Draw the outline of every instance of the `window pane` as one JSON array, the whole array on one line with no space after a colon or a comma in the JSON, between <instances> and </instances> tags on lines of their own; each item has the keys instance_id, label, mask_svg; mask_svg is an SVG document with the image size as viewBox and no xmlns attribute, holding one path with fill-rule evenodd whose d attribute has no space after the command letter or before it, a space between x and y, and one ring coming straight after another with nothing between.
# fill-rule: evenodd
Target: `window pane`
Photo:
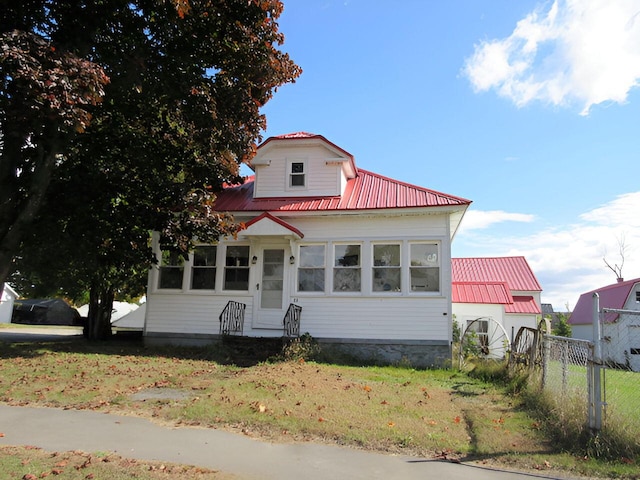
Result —
<instances>
[{"instance_id":1,"label":"window pane","mask_svg":"<svg viewBox=\"0 0 640 480\"><path fill-rule=\"evenodd\" d=\"M182 266L184 263L184 258L179 252L167 250L163 250L161 253L161 265L159 271L158 289L182 289L183 274L184 270Z\"/></svg>"},{"instance_id":2,"label":"window pane","mask_svg":"<svg viewBox=\"0 0 640 480\"><path fill-rule=\"evenodd\" d=\"M217 246L199 246L194 249L194 266L216 266L216 258Z\"/></svg>"},{"instance_id":3,"label":"window pane","mask_svg":"<svg viewBox=\"0 0 640 480\"><path fill-rule=\"evenodd\" d=\"M401 291L401 268L373 268L373 283L372 287L373 291L388 291L397 292Z\"/></svg>"},{"instance_id":4,"label":"window pane","mask_svg":"<svg viewBox=\"0 0 640 480\"><path fill-rule=\"evenodd\" d=\"M233 268L229 267L225 269L225 281L224 286L225 290L240 290L244 291L248 290L249 268Z\"/></svg>"},{"instance_id":5,"label":"window pane","mask_svg":"<svg viewBox=\"0 0 640 480\"><path fill-rule=\"evenodd\" d=\"M374 266L400 266L400 245L373 245L374 253Z\"/></svg>"},{"instance_id":6,"label":"window pane","mask_svg":"<svg viewBox=\"0 0 640 480\"><path fill-rule=\"evenodd\" d=\"M334 282L333 289L337 292L343 291L344 292L356 292L361 290L361 272L359 268L334 268Z\"/></svg>"},{"instance_id":7,"label":"window pane","mask_svg":"<svg viewBox=\"0 0 640 480\"><path fill-rule=\"evenodd\" d=\"M240 290L244 291L248 290L249 268L249 246L228 246L226 252L224 279L224 290Z\"/></svg>"},{"instance_id":8,"label":"window pane","mask_svg":"<svg viewBox=\"0 0 640 480\"><path fill-rule=\"evenodd\" d=\"M216 269L211 267L205 268L194 268L192 274L192 289L208 289L212 290L215 289L215 285Z\"/></svg>"},{"instance_id":9,"label":"window pane","mask_svg":"<svg viewBox=\"0 0 640 480\"><path fill-rule=\"evenodd\" d=\"M325 247L322 245L311 245L307 246L300 246L300 258L299 263L301 267L324 267L325 263L324 257L325 251Z\"/></svg>"},{"instance_id":10,"label":"window pane","mask_svg":"<svg viewBox=\"0 0 640 480\"><path fill-rule=\"evenodd\" d=\"M226 254L226 266L249 266L249 246L228 246Z\"/></svg>"},{"instance_id":11,"label":"window pane","mask_svg":"<svg viewBox=\"0 0 640 480\"><path fill-rule=\"evenodd\" d=\"M437 267L439 266L438 245L436 244L411 244L411 266Z\"/></svg>"},{"instance_id":12,"label":"window pane","mask_svg":"<svg viewBox=\"0 0 640 480\"><path fill-rule=\"evenodd\" d=\"M292 174L290 177L290 186L304 186L305 184L304 182L305 178L304 174Z\"/></svg>"},{"instance_id":13,"label":"window pane","mask_svg":"<svg viewBox=\"0 0 640 480\"><path fill-rule=\"evenodd\" d=\"M160 267L159 278L159 289L182 289L183 271L183 267Z\"/></svg>"},{"instance_id":14,"label":"window pane","mask_svg":"<svg viewBox=\"0 0 640 480\"><path fill-rule=\"evenodd\" d=\"M325 268L300 268L298 271L298 291L304 292L309 291L324 291L325 287Z\"/></svg>"},{"instance_id":15,"label":"window pane","mask_svg":"<svg viewBox=\"0 0 640 480\"><path fill-rule=\"evenodd\" d=\"M360 245L335 245L335 266L346 266L355 267L360 266Z\"/></svg>"},{"instance_id":16,"label":"window pane","mask_svg":"<svg viewBox=\"0 0 640 480\"><path fill-rule=\"evenodd\" d=\"M411 279L411 291L418 292L422 291L427 292L436 292L440 290L439 285L439 268L416 268L414 267L410 269Z\"/></svg>"}]
</instances>

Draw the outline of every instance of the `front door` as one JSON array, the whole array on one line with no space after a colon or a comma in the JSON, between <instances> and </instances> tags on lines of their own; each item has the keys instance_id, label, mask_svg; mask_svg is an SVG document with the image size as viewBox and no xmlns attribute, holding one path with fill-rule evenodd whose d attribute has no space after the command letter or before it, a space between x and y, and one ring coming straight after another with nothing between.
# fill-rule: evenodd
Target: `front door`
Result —
<instances>
[{"instance_id":1,"label":"front door","mask_svg":"<svg viewBox=\"0 0 640 480\"><path fill-rule=\"evenodd\" d=\"M255 316L255 327L260 328L282 328L282 323L286 307L284 298L286 291L285 248L267 247L261 248L261 270L260 281L256 286L256 297L258 309Z\"/></svg>"}]
</instances>

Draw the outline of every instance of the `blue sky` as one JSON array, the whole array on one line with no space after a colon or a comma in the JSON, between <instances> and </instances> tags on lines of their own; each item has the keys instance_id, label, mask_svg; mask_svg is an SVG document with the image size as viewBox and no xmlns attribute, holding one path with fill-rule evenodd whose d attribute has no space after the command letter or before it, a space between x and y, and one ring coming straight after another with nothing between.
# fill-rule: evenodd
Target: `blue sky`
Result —
<instances>
[{"instance_id":1,"label":"blue sky","mask_svg":"<svg viewBox=\"0 0 640 480\"><path fill-rule=\"evenodd\" d=\"M620 263L620 244L625 245L623 275L627 279L640 277L640 94L640 0L561 0L553 1L514 0L397 0L284 0L285 10L278 23L286 38L283 48L304 70L298 82L280 88L264 109L268 124L264 137L299 131L318 133L353 154L359 167L411 183L473 200L453 245L454 257L525 255L543 288L543 300L561 311L574 306L580 293L615 282L615 274L604 265L603 256L612 264Z\"/></svg>"}]
</instances>

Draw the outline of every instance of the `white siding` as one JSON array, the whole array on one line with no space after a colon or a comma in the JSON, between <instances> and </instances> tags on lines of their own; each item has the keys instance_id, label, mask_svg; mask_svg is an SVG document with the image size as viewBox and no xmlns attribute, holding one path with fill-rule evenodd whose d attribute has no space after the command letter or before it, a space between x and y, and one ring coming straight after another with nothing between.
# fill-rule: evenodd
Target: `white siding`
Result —
<instances>
[{"instance_id":1,"label":"white siding","mask_svg":"<svg viewBox=\"0 0 640 480\"><path fill-rule=\"evenodd\" d=\"M623 309L630 310L640 311L640 303L637 299L637 292L640 292L640 283L635 283L632 288Z\"/></svg>"},{"instance_id":2,"label":"white siding","mask_svg":"<svg viewBox=\"0 0 640 480\"><path fill-rule=\"evenodd\" d=\"M272 160L271 165L260 165L255 167L254 197L275 197L284 195L284 183L286 179L286 158Z\"/></svg>"},{"instance_id":3,"label":"white siding","mask_svg":"<svg viewBox=\"0 0 640 480\"><path fill-rule=\"evenodd\" d=\"M425 239L448 238L448 220L446 215L414 215L385 217L360 214L361 215L345 215L334 217L283 218L305 234L304 241L321 240L349 240L370 238L383 239Z\"/></svg>"},{"instance_id":4,"label":"white siding","mask_svg":"<svg viewBox=\"0 0 640 480\"><path fill-rule=\"evenodd\" d=\"M247 311L252 308L252 296L189 295L169 294L151 294L147 299L145 332L159 332L185 334L218 334L220 326L219 317L228 301L232 300L247 304ZM245 330L247 327L246 316L245 318Z\"/></svg>"},{"instance_id":5,"label":"white siding","mask_svg":"<svg viewBox=\"0 0 640 480\"><path fill-rule=\"evenodd\" d=\"M290 294L285 297L285 306L292 302L302 306L301 333L307 332L316 338L343 339L421 340L451 341L451 284L450 239L447 216L439 214L378 217L360 215L300 217L280 217L303 232L304 238L298 241L272 237L253 237L236 241L251 246L251 255L260 254L260 247L280 242L285 250L288 285L284 290ZM259 294L256 285L260 280L260 259L250 266L248 292L189 291L187 285L183 291L165 291L157 289L157 268L151 269L145 333L204 334L216 334L220 331L218 317L229 299L248 304L245 311L244 334L248 336L282 336L280 321L271 329L255 327ZM440 245L440 292L409 292L409 246L411 241L434 241ZM335 242L359 243L362 247L361 256L362 288L360 292L333 294L331 287L333 262L332 249ZM372 245L376 242L400 243L402 259L402 292L372 292ZM315 243L326 244L325 273L325 292L297 292L297 268L298 244ZM235 244L235 240L223 240L218 246L218 289L222 283L225 242ZM188 282L190 262L185 263L185 286ZM294 257L293 264L288 263L289 247Z\"/></svg>"},{"instance_id":6,"label":"white siding","mask_svg":"<svg viewBox=\"0 0 640 480\"><path fill-rule=\"evenodd\" d=\"M369 298L301 297L297 303L302 306L301 333L307 332L316 338L383 339L442 340L450 340L448 308L447 301L444 297L418 298Z\"/></svg>"},{"instance_id":7,"label":"white siding","mask_svg":"<svg viewBox=\"0 0 640 480\"><path fill-rule=\"evenodd\" d=\"M537 328L537 322L538 316L533 314L506 314L505 317L504 323L503 325L509 336L510 340L513 340L521 327Z\"/></svg>"},{"instance_id":8,"label":"white siding","mask_svg":"<svg viewBox=\"0 0 640 480\"><path fill-rule=\"evenodd\" d=\"M254 197L311 196L333 196L341 194L343 187L346 183L343 178L341 162L335 162L336 154L320 146L312 147L286 147L270 150L261 157L256 157L255 171L256 175L254 190ZM289 187L289 166L292 161L305 163L305 188Z\"/></svg>"}]
</instances>

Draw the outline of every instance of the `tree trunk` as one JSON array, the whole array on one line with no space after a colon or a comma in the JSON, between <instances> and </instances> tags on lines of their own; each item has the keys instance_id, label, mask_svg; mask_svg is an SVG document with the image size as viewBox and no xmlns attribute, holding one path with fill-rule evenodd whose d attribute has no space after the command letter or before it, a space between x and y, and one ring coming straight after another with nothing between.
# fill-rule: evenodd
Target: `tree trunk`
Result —
<instances>
[{"instance_id":1,"label":"tree trunk","mask_svg":"<svg viewBox=\"0 0 640 480\"><path fill-rule=\"evenodd\" d=\"M111 337L112 333L111 324L111 318L115 293L113 287L101 285L97 282L93 282L90 291L90 295L89 310L86 324L84 328L84 336L90 340L105 340Z\"/></svg>"}]
</instances>

